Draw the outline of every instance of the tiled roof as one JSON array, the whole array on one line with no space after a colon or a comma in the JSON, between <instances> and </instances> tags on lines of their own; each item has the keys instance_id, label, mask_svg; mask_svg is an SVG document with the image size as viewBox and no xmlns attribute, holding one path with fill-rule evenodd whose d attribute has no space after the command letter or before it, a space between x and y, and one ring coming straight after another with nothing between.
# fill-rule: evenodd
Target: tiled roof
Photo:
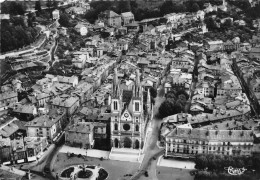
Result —
<instances>
[{"instance_id":1,"label":"tiled roof","mask_svg":"<svg viewBox=\"0 0 260 180\"><path fill-rule=\"evenodd\" d=\"M111 18L116 17L120 17L120 15L119 15L113 11L108 10L106 11L105 12L106 17Z\"/></svg>"},{"instance_id":2,"label":"tiled roof","mask_svg":"<svg viewBox=\"0 0 260 180\"><path fill-rule=\"evenodd\" d=\"M65 131L71 132L75 132L80 133L88 134L92 132L93 132L93 126L92 124L78 123L76 124L68 125L65 129Z\"/></svg>"},{"instance_id":3,"label":"tiled roof","mask_svg":"<svg viewBox=\"0 0 260 180\"><path fill-rule=\"evenodd\" d=\"M182 138L202 140L218 142L218 141L233 142L253 142L253 131L249 130L216 130L196 129L186 129L176 128L170 132L167 136L169 138L173 137L174 138Z\"/></svg>"}]
</instances>

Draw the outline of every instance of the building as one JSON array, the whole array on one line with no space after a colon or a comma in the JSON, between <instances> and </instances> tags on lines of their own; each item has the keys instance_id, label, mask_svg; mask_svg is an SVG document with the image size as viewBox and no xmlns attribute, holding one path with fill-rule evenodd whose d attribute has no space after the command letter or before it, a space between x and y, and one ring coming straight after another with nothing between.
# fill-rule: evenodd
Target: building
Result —
<instances>
[{"instance_id":1,"label":"building","mask_svg":"<svg viewBox=\"0 0 260 180\"><path fill-rule=\"evenodd\" d=\"M58 20L60 18L60 14L59 10L55 9L52 13L52 17L54 20Z\"/></svg>"},{"instance_id":2,"label":"building","mask_svg":"<svg viewBox=\"0 0 260 180\"><path fill-rule=\"evenodd\" d=\"M104 20L105 25L108 26L113 26L120 27L121 25L121 16L114 12L115 11L108 10L106 11L99 16L100 19Z\"/></svg>"},{"instance_id":3,"label":"building","mask_svg":"<svg viewBox=\"0 0 260 180\"><path fill-rule=\"evenodd\" d=\"M79 98L77 97L75 97L64 94L65 95L57 96L57 97L53 99L51 104L52 106L52 108L61 108L65 110L67 117L69 117L76 111L79 106Z\"/></svg>"},{"instance_id":4,"label":"building","mask_svg":"<svg viewBox=\"0 0 260 180\"><path fill-rule=\"evenodd\" d=\"M65 142L67 145L76 146L84 148L91 149L94 145L94 126L91 124L82 123L78 123L76 124L72 124L68 125L65 129Z\"/></svg>"},{"instance_id":5,"label":"building","mask_svg":"<svg viewBox=\"0 0 260 180\"><path fill-rule=\"evenodd\" d=\"M78 23L75 27L76 31L80 33L81 36L83 36L87 35L88 31L87 27L83 24L82 23Z\"/></svg>"},{"instance_id":6,"label":"building","mask_svg":"<svg viewBox=\"0 0 260 180\"><path fill-rule=\"evenodd\" d=\"M128 49L128 42L124 41L118 41L116 44L117 49L120 51L123 51L121 50L127 51Z\"/></svg>"},{"instance_id":7,"label":"building","mask_svg":"<svg viewBox=\"0 0 260 180\"><path fill-rule=\"evenodd\" d=\"M112 147L117 148L129 148L142 149L144 144L145 132L146 131L145 127L148 119L151 118L151 102L149 90L147 96L145 98L140 81L140 77L139 70L136 71L136 77L135 84L132 90L122 90L119 85L120 83L118 79L117 69L115 67L114 73L112 97L111 98L111 143ZM144 106L146 107L144 110Z\"/></svg>"},{"instance_id":8,"label":"building","mask_svg":"<svg viewBox=\"0 0 260 180\"><path fill-rule=\"evenodd\" d=\"M12 110L12 114L13 112L15 116L19 119L25 121L29 121L31 120L38 114L36 106L31 104L24 104L16 103L18 104L14 104L11 108L10 106L10 110Z\"/></svg>"},{"instance_id":9,"label":"building","mask_svg":"<svg viewBox=\"0 0 260 180\"><path fill-rule=\"evenodd\" d=\"M23 137L24 137L26 133L24 130L23 123L21 122L16 118L7 115L4 115L0 116L0 159L1 163L8 164L14 163L18 163L26 161L26 154L24 146Z\"/></svg>"},{"instance_id":10,"label":"building","mask_svg":"<svg viewBox=\"0 0 260 180\"><path fill-rule=\"evenodd\" d=\"M122 25L124 26L134 22L135 21L134 16L132 12L123 12L125 13L121 13L122 21Z\"/></svg>"},{"instance_id":11,"label":"building","mask_svg":"<svg viewBox=\"0 0 260 180\"><path fill-rule=\"evenodd\" d=\"M71 7L65 10L66 12L71 14L74 15L74 14L77 15L82 15L86 13L87 9L87 8L79 6L80 7L73 6L75 7Z\"/></svg>"},{"instance_id":12,"label":"building","mask_svg":"<svg viewBox=\"0 0 260 180\"><path fill-rule=\"evenodd\" d=\"M76 87L78 84L78 77L76 76L67 77L65 76L59 76L58 74L57 79L58 77L58 82L61 83L72 85L74 87Z\"/></svg>"},{"instance_id":13,"label":"building","mask_svg":"<svg viewBox=\"0 0 260 180\"><path fill-rule=\"evenodd\" d=\"M0 112L9 108L7 107L18 102L18 96L17 92L3 92L5 93L1 93L0 96Z\"/></svg>"},{"instance_id":14,"label":"building","mask_svg":"<svg viewBox=\"0 0 260 180\"><path fill-rule=\"evenodd\" d=\"M27 155L27 160L28 162L35 161L41 157L44 152L47 148L49 144L48 145L47 137L25 137L24 140L25 147Z\"/></svg>"},{"instance_id":15,"label":"building","mask_svg":"<svg viewBox=\"0 0 260 180\"><path fill-rule=\"evenodd\" d=\"M65 128L68 123L66 116L66 112L62 109L57 109L59 110L53 109L48 113L50 114L46 115L43 115L35 118L31 121L26 123L25 126L27 130L27 136L30 137L47 137L47 139L49 142L53 142L54 138L59 135L64 128Z\"/></svg>"},{"instance_id":16,"label":"building","mask_svg":"<svg viewBox=\"0 0 260 180\"><path fill-rule=\"evenodd\" d=\"M177 157L190 158L194 158L196 154L217 154L242 156L243 155L249 156L252 155L254 137L253 139L253 130L211 130L203 129L175 128L169 133L165 137L165 157Z\"/></svg>"}]
</instances>

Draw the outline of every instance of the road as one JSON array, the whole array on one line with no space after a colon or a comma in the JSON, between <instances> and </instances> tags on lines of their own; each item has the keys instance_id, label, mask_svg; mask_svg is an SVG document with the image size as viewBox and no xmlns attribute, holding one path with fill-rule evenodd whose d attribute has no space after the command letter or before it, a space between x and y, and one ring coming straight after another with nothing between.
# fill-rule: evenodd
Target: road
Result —
<instances>
[{"instance_id":1,"label":"road","mask_svg":"<svg viewBox=\"0 0 260 180\"><path fill-rule=\"evenodd\" d=\"M153 159L155 157L156 157L164 152L164 149L160 149L157 145L158 138L159 134L159 130L161 123L161 119L160 119L156 116L159 108L164 99L163 87L161 86L160 86L158 95L155 100L155 104L153 108L153 118L147 130L147 141L145 145L144 150L145 154L141 165L140 165L138 173L135 174L131 179L131 180L135 180L145 178L141 175L146 171L147 171L150 179L154 180L158 180L157 176L156 175L156 170L157 158Z\"/></svg>"},{"instance_id":2,"label":"road","mask_svg":"<svg viewBox=\"0 0 260 180\"><path fill-rule=\"evenodd\" d=\"M49 180L55 179L52 175L51 173L42 173L44 172L44 168L46 167L51 170L52 170L52 159L54 159L59 151L59 150L61 146L53 145L54 147L49 151L45 154L43 158L41 158L42 160L30 163L21 167L22 170L26 170L30 169L33 174L38 174L36 175L43 177L41 178L45 178Z\"/></svg>"}]
</instances>

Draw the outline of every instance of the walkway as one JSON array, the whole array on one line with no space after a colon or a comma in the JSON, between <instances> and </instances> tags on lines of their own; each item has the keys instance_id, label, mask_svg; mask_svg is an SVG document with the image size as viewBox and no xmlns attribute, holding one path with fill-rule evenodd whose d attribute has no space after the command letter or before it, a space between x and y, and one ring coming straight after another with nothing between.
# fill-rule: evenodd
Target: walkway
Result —
<instances>
[{"instance_id":1,"label":"walkway","mask_svg":"<svg viewBox=\"0 0 260 180\"><path fill-rule=\"evenodd\" d=\"M110 151L105 151L94 149L88 149L88 150L80 148L72 147L64 145L63 145L59 152L60 153L73 153L78 155L79 154L90 157L99 158L103 157L104 159L108 159L109 157L109 155Z\"/></svg>"},{"instance_id":2,"label":"walkway","mask_svg":"<svg viewBox=\"0 0 260 180\"><path fill-rule=\"evenodd\" d=\"M140 162L140 156L141 150L136 149L122 148L112 148L109 156L109 159L114 160L123 161L136 162Z\"/></svg>"},{"instance_id":3,"label":"walkway","mask_svg":"<svg viewBox=\"0 0 260 180\"><path fill-rule=\"evenodd\" d=\"M1 165L0 168L2 170L15 174L19 176L25 176L26 174L27 173L23 171L15 168L13 167L12 167Z\"/></svg>"}]
</instances>

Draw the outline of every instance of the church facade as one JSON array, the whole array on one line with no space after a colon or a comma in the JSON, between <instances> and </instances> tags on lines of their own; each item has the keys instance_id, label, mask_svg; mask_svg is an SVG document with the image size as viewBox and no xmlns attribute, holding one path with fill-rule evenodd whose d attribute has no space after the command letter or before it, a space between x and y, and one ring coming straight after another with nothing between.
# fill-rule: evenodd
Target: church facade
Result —
<instances>
[{"instance_id":1,"label":"church facade","mask_svg":"<svg viewBox=\"0 0 260 180\"><path fill-rule=\"evenodd\" d=\"M142 149L144 144L145 134L147 123L152 117L152 108L150 96L150 92L144 92L140 82L140 77L139 70L136 71L136 79L132 90L123 89L120 85L117 74L117 70L115 67L114 73L113 86L111 98L111 146L114 148L125 148Z\"/></svg>"}]
</instances>

